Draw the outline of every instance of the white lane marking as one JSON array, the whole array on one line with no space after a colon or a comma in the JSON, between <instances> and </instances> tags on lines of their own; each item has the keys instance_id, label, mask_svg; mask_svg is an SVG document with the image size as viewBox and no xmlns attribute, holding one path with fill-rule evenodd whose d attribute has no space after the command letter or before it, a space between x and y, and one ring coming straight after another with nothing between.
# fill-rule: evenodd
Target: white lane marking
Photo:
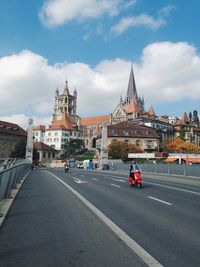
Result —
<instances>
[{"instance_id":1,"label":"white lane marking","mask_svg":"<svg viewBox=\"0 0 200 267\"><path fill-rule=\"evenodd\" d=\"M150 196L147 197L149 198L159 202L163 203L167 205L173 205L171 203L167 202L164 201L154 197Z\"/></svg>"},{"instance_id":2,"label":"white lane marking","mask_svg":"<svg viewBox=\"0 0 200 267\"><path fill-rule=\"evenodd\" d=\"M118 187L118 188L122 186L120 186L115 184L110 184L111 186Z\"/></svg>"},{"instance_id":3,"label":"white lane marking","mask_svg":"<svg viewBox=\"0 0 200 267\"><path fill-rule=\"evenodd\" d=\"M195 194L200 195L200 193L198 192L188 190L175 187L163 185L149 182L144 181L144 183L149 184L155 185L158 186L172 189L185 192Z\"/></svg>"},{"instance_id":4,"label":"white lane marking","mask_svg":"<svg viewBox=\"0 0 200 267\"><path fill-rule=\"evenodd\" d=\"M99 180L95 178L94 178L91 179L97 181Z\"/></svg>"},{"instance_id":5,"label":"white lane marking","mask_svg":"<svg viewBox=\"0 0 200 267\"><path fill-rule=\"evenodd\" d=\"M120 179L112 178L112 180L120 182L127 182L124 180Z\"/></svg>"},{"instance_id":6,"label":"white lane marking","mask_svg":"<svg viewBox=\"0 0 200 267\"><path fill-rule=\"evenodd\" d=\"M75 182L79 184L88 183L90 181L83 181L77 178L73 177L74 181Z\"/></svg>"},{"instance_id":7,"label":"white lane marking","mask_svg":"<svg viewBox=\"0 0 200 267\"><path fill-rule=\"evenodd\" d=\"M54 174L48 171L45 172L47 172L55 178L73 193L78 199L84 203L86 207L90 209L102 222L110 228L110 230L118 236L134 253L138 255L138 256L143 262L147 264L148 267L165 267L162 265L145 250L129 236L120 228L106 216L92 204L85 198L79 193L66 183Z\"/></svg>"}]
</instances>

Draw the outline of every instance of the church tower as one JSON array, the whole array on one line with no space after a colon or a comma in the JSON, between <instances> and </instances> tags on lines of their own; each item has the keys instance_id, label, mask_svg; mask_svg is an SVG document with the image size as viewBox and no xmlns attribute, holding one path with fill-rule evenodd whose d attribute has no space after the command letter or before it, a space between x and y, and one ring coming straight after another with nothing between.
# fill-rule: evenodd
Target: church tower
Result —
<instances>
[{"instance_id":1,"label":"church tower","mask_svg":"<svg viewBox=\"0 0 200 267\"><path fill-rule=\"evenodd\" d=\"M123 106L127 106L128 105L132 102L134 102L138 108L138 109L140 112L144 112L144 99L140 97L138 97L135 81L133 69L133 67L131 64L131 69L130 73L128 86L127 93L125 99L123 103Z\"/></svg>"},{"instance_id":2,"label":"church tower","mask_svg":"<svg viewBox=\"0 0 200 267\"><path fill-rule=\"evenodd\" d=\"M66 113L68 116L69 120L72 124L74 126L76 125L78 121L78 117L76 113L77 111L77 93L76 88L74 91L72 96L69 91L67 77L66 79L64 89L62 94L59 94L59 90L57 88L55 92L54 107L54 112L52 116L52 122L56 122L54 121L59 120L62 118L63 113Z\"/></svg>"}]
</instances>

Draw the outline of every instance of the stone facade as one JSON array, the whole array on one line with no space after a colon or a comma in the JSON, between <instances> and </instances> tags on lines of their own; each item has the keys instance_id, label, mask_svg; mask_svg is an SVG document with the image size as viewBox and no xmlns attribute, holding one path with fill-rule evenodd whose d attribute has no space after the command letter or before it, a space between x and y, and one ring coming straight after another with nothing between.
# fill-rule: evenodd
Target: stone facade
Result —
<instances>
[{"instance_id":1,"label":"stone facade","mask_svg":"<svg viewBox=\"0 0 200 267\"><path fill-rule=\"evenodd\" d=\"M27 138L27 132L19 126L16 124L11 123L4 121L0 121L0 158L9 158L11 154L14 150L17 143L18 143L22 140L26 140Z\"/></svg>"}]
</instances>

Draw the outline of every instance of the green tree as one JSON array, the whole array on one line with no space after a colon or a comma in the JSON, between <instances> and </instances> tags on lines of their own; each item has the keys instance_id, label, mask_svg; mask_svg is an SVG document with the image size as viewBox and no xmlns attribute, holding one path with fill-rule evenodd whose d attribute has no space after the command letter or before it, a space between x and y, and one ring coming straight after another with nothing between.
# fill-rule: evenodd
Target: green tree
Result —
<instances>
[{"instance_id":1,"label":"green tree","mask_svg":"<svg viewBox=\"0 0 200 267\"><path fill-rule=\"evenodd\" d=\"M26 142L27 142L26 138L21 138L16 144L14 150L11 152L10 157L13 158L25 158L26 152Z\"/></svg>"}]
</instances>

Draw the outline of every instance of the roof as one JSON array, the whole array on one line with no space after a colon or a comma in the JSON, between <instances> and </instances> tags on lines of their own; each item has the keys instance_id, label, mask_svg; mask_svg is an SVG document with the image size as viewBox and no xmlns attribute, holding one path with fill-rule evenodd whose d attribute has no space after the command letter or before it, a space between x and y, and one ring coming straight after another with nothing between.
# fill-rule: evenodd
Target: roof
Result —
<instances>
[{"instance_id":1,"label":"roof","mask_svg":"<svg viewBox=\"0 0 200 267\"><path fill-rule=\"evenodd\" d=\"M184 158L180 158L183 160L187 163L200 163L200 158L190 158L186 157ZM167 158L163 161L170 163L171 162L175 162L175 161L180 159L178 158L173 158L169 157Z\"/></svg>"},{"instance_id":2,"label":"roof","mask_svg":"<svg viewBox=\"0 0 200 267\"><path fill-rule=\"evenodd\" d=\"M130 122L122 122L117 124L108 126L108 137L124 137L128 138L132 137L137 138L142 138L159 139L159 137L157 131L154 129L146 126L140 125L136 123ZM114 132L115 130L115 134Z\"/></svg>"},{"instance_id":3,"label":"roof","mask_svg":"<svg viewBox=\"0 0 200 267\"><path fill-rule=\"evenodd\" d=\"M156 115L154 110L152 106L151 106L149 110L148 111L149 116L155 116Z\"/></svg>"},{"instance_id":4,"label":"roof","mask_svg":"<svg viewBox=\"0 0 200 267\"><path fill-rule=\"evenodd\" d=\"M42 142L35 142L33 143L34 149L39 150L53 152L57 152L57 150L56 150L50 146L49 146Z\"/></svg>"},{"instance_id":5,"label":"roof","mask_svg":"<svg viewBox=\"0 0 200 267\"><path fill-rule=\"evenodd\" d=\"M74 129L70 121L69 120L66 112L65 111L62 115L62 118L60 119L58 119L52 122L52 124L49 128L48 130L56 130L60 129L65 130L72 130Z\"/></svg>"},{"instance_id":6,"label":"roof","mask_svg":"<svg viewBox=\"0 0 200 267\"><path fill-rule=\"evenodd\" d=\"M47 128L43 125L39 125L35 127L34 126L33 131L40 130L42 131L46 129Z\"/></svg>"},{"instance_id":7,"label":"roof","mask_svg":"<svg viewBox=\"0 0 200 267\"><path fill-rule=\"evenodd\" d=\"M131 69L129 78L129 82L126 96L127 97L131 100L136 99L138 98L137 93L135 82L133 70L133 66L131 64Z\"/></svg>"},{"instance_id":8,"label":"roof","mask_svg":"<svg viewBox=\"0 0 200 267\"><path fill-rule=\"evenodd\" d=\"M110 121L110 115L104 115L100 116L96 116L92 117L81 118L80 121L80 126L84 126L97 125L97 124L100 125L105 123L109 123Z\"/></svg>"},{"instance_id":9,"label":"roof","mask_svg":"<svg viewBox=\"0 0 200 267\"><path fill-rule=\"evenodd\" d=\"M128 113L139 112L139 110L137 105L135 101L133 100L131 100L126 110L124 110Z\"/></svg>"},{"instance_id":10,"label":"roof","mask_svg":"<svg viewBox=\"0 0 200 267\"><path fill-rule=\"evenodd\" d=\"M0 133L3 134L23 136L27 136L27 132L22 128L19 125L12 123L4 121L0 121Z\"/></svg>"},{"instance_id":11,"label":"roof","mask_svg":"<svg viewBox=\"0 0 200 267\"><path fill-rule=\"evenodd\" d=\"M179 159L177 158L167 158L163 161L170 163L171 162L173 162Z\"/></svg>"}]
</instances>

